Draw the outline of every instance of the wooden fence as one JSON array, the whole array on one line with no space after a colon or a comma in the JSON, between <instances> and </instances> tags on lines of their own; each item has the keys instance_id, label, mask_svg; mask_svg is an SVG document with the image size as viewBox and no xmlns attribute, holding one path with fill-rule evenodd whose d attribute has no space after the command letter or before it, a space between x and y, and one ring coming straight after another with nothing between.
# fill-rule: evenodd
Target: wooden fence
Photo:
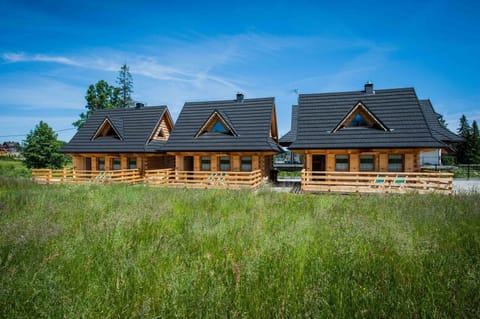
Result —
<instances>
[{"instance_id":1,"label":"wooden fence","mask_svg":"<svg viewBox=\"0 0 480 319\"><path fill-rule=\"evenodd\" d=\"M143 182L143 178L138 169L137 169L102 171L83 171L71 169L63 169L59 170L47 169L32 169L32 177L33 181L43 184L70 183L97 183L101 184L112 183L136 183Z\"/></svg>"},{"instance_id":2,"label":"wooden fence","mask_svg":"<svg viewBox=\"0 0 480 319\"><path fill-rule=\"evenodd\" d=\"M172 187L191 188L215 188L238 189L248 189L255 188L261 184L263 180L262 175L260 170L256 170L251 172L243 172L221 171L214 172L210 171L176 171L172 169L160 169L158 170L147 170L145 173L145 183L151 185Z\"/></svg>"},{"instance_id":3,"label":"wooden fence","mask_svg":"<svg viewBox=\"0 0 480 319\"><path fill-rule=\"evenodd\" d=\"M303 191L312 192L334 192L349 193L353 192L364 193L404 193L408 192L427 193L434 193L451 194L453 189L453 174L449 173L433 173L401 172L397 173L387 172L330 172L310 171L302 170L301 186Z\"/></svg>"}]
</instances>

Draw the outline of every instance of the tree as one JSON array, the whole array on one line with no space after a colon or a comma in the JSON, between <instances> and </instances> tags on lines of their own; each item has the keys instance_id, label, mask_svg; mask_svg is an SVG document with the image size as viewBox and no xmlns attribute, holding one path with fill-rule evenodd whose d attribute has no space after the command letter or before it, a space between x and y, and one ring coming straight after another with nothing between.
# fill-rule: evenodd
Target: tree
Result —
<instances>
[{"instance_id":1,"label":"tree","mask_svg":"<svg viewBox=\"0 0 480 319\"><path fill-rule=\"evenodd\" d=\"M470 146L469 145L471 140L472 130L465 115L460 118L460 126L457 131L459 135L465 139L464 141L457 144L456 146L456 150L457 162L463 164L469 164L470 162L469 150Z\"/></svg>"},{"instance_id":2,"label":"tree","mask_svg":"<svg viewBox=\"0 0 480 319\"><path fill-rule=\"evenodd\" d=\"M22 145L22 154L25 158L25 163L28 168L62 168L67 161L67 157L59 152L59 150L64 143L57 140L57 134L49 127L47 123L40 121L33 131L30 131Z\"/></svg>"},{"instance_id":3,"label":"tree","mask_svg":"<svg viewBox=\"0 0 480 319\"><path fill-rule=\"evenodd\" d=\"M448 125L443 116L444 115L440 115L440 118L439 116L438 120L440 124L443 128L447 128Z\"/></svg>"},{"instance_id":4,"label":"tree","mask_svg":"<svg viewBox=\"0 0 480 319\"><path fill-rule=\"evenodd\" d=\"M87 102L86 108L88 112L79 114L80 119L73 123L72 124L79 129L93 112L94 111L100 109L111 109L119 107L120 103L120 89L110 85L104 80L100 80L94 85L90 85L86 93L85 98Z\"/></svg>"},{"instance_id":5,"label":"tree","mask_svg":"<svg viewBox=\"0 0 480 319\"><path fill-rule=\"evenodd\" d=\"M472 131L470 147L470 157L471 163L478 164L480 164L480 135L478 126L476 121L474 120L472 123Z\"/></svg>"},{"instance_id":6,"label":"tree","mask_svg":"<svg viewBox=\"0 0 480 319\"><path fill-rule=\"evenodd\" d=\"M133 106L134 102L130 95L133 93L133 80L131 75L129 71L129 67L126 64L122 65L117 78L117 84L119 85L120 93L119 92L120 100L120 107L126 108L127 107Z\"/></svg>"}]
</instances>

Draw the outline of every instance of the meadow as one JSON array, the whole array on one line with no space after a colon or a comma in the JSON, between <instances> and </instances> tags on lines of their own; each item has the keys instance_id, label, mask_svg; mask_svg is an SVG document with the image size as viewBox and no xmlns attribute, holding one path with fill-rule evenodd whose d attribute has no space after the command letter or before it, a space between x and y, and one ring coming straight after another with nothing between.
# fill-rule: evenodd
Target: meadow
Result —
<instances>
[{"instance_id":1,"label":"meadow","mask_svg":"<svg viewBox=\"0 0 480 319\"><path fill-rule=\"evenodd\" d=\"M319 195L275 193L263 188L257 191L197 190L168 189L125 185L90 186L72 185L36 185L23 178L0 177L0 318L293 318L480 318L480 194L438 195Z\"/></svg>"}]
</instances>

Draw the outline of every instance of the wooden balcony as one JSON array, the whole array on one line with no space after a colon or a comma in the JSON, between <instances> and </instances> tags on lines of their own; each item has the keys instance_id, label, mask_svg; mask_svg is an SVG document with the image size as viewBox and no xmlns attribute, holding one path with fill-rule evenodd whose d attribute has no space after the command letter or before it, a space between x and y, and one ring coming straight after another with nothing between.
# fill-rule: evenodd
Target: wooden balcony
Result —
<instances>
[{"instance_id":1,"label":"wooden balcony","mask_svg":"<svg viewBox=\"0 0 480 319\"><path fill-rule=\"evenodd\" d=\"M71 169L63 169L59 170L47 169L32 169L32 181L42 184L51 184L74 183L96 183L100 184L117 183L136 183L143 182L143 178L138 169L137 169L102 171L83 171Z\"/></svg>"},{"instance_id":2,"label":"wooden balcony","mask_svg":"<svg viewBox=\"0 0 480 319\"><path fill-rule=\"evenodd\" d=\"M328 192L351 193L405 193L409 192L422 193L434 193L451 194L453 189L453 174L449 173L430 173L408 172L344 172L308 171L302 170L301 186L303 191L310 192Z\"/></svg>"},{"instance_id":3,"label":"wooden balcony","mask_svg":"<svg viewBox=\"0 0 480 319\"><path fill-rule=\"evenodd\" d=\"M203 188L246 189L251 189L255 188L261 184L263 180L262 175L260 170L248 172L218 171L176 171L172 169L161 169L157 170L147 170L145 173L145 183L149 185L185 188Z\"/></svg>"}]
</instances>

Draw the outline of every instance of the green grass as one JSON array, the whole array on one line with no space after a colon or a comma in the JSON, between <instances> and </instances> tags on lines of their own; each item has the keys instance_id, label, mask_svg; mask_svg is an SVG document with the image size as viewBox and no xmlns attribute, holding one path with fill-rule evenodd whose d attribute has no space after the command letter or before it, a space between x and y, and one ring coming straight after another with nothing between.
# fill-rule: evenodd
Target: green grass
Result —
<instances>
[{"instance_id":1,"label":"green grass","mask_svg":"<svg viewBox=\"0 0 480 319\"><path fill-rule=\"evenodd\" d=\"M16 159L12 157L1 155L0 158L0 176L15 177L31 177L31 172L24 164L22 160Z\"/></svg>"},{"instance_id":2,"label":"green grass","mask_svg":"<svg viewBox=\"0 0 480 319\"><path fill-rule=\"evenodd\" d=\"M267 192L162 189L140 186L57 186L35 185L25 180L0 177L0 318L164 318L177 317L286 318L299 317L322 318L479 318L480 311L480 194L438 196L434 195L368 196L299 195Z\"/></svg>"}]
</instances>

